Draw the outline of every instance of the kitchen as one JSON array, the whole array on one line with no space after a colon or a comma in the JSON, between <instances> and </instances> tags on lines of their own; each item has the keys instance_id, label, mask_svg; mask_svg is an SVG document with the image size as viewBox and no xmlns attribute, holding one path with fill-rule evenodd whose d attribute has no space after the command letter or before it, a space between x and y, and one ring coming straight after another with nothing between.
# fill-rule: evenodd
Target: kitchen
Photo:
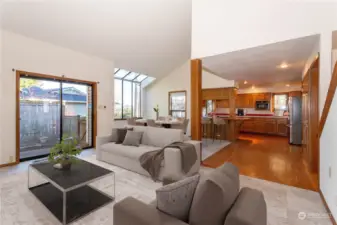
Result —
<instances>
[{"instance_id":1,"label":"kitchen","mask_svg":"<svg viewBox=\"0 0 337 225\"><path fill-rule=\"evenodd\" d=\"M225 147L214 150L211 155L203 160L203 165L214 168L221 166L225 162L231 162L238 166L242 175L248 176L312 190L318 190L318 180L317 176L319 151L317 138L318 108L318 56L317 49L319 37L315 36L306 37L229 53L202 58L203 69L224 79L234 81L233 86L221 85L219 81L217 86L202 86L201 94L202 102L202 109L201 132L203 144L203 151L218 143L224 143ZM203 83L208 81L202 79Z\"/></svg>"},{"instance_id":2,"label":"kitchen","mask_svg":"<svg viewBox=\"0 0 337 225\"><path fill-rule=\"evenodd\" d=\"M219 139L231 141L236 141L239 137L240 133L251 133L289 137L289 143L294 144L301 144L301 130L289 128L293 124L297 129L296 125L300 125L301 107L301 91L293 91L277 93L247 93L239 94L237 88L217 88L213 89L202 89L203 105L203 122L208 119L213 120L213 118L218 117L226 121L218 132L214 127L214 123L209 123L203 124L203 134L205 138ZM288 108L288 103L296 102L298 104L290 104ZM218 136L214 133L222 132ZM290 118L297 118L291 121Z\"/></svg>"}]
</instances>

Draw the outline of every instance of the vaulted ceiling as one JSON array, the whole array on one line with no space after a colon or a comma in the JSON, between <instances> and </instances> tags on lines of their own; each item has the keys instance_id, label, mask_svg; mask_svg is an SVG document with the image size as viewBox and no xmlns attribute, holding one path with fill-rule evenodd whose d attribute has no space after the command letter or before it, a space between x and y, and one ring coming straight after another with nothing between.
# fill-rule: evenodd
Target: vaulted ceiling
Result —
<instances>
[{"instance_id":1,"label":"vaulted ceiling","mask_svg":"<svg viewBox=\"0 0 337 225\"><path fill-rule=\"evenodd\" d=\"M114 61L116 67L146 74L158 78L165 75L190 58L191 50L191 0L103 0L90 1L86 0L56 0L38 1L6 1L2 6L2 28L33 38L78 51Z\"/></svg>"}]
</instances>

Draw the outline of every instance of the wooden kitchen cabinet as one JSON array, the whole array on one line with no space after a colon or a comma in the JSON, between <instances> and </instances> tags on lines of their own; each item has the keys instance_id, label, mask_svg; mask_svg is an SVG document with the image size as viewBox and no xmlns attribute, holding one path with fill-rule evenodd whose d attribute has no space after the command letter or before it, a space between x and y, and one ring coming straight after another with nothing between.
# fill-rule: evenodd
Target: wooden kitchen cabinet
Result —
<instances>
[{"instance_id":1,"label":"wooden kitchen cabinet","mask_svg":"<svg viewBox=\"0 0 337 225\"><path fill-rule=\"evenodd\" d=\"M270 101L272 96L271 93L259 93L255 94L238 94L236 97L236 108L255 108L255 102L258 101Z\"/></svg>"},{"instance_id":2,"label":"wooden kitchen cabinet","mask_svg":"<svg viewBox=\"0 0 337 225\"><path fill-rule=\"evenodd\" d=\"M229 108L229 100L216 100L216 108Z\"/></svg>"},{"instance_id":3,"label":"wooden kitchen cabinet","mask_svg":"<svg viewBox=\"0 0 337 225\"><path fill-rule=\"evenodd\" d=\"M205 100L214 100L229 99L230 95L230 91L231 92L233 88L216 88L212 89L202 89L202 99Z\"/></svg>"},{"instance_id":4,"label":"wooden kitchen cabinet","mask_svg":"<svg viewBox=\"0 0 337 225\"><path fill-rule=\"evenodd\" d=\"M286 119L277 119L277 134L281 136L288 136L288 120Z\"/></svg>"},{"instance_id":5,"label":"wooden kitchen cabinet","mask_svg":"<svg viewBox=\"0 0 337 225\"><path fill-rule=\"evenodd\" d=\"M245 121L244 121L241 127L240 131L243 132L255 133L266 134L283 136L287 136L288 134L288 126L287 128L288 120L285 118L268 118L254 117L249 120Z\"/></svg>"}]
</instances>

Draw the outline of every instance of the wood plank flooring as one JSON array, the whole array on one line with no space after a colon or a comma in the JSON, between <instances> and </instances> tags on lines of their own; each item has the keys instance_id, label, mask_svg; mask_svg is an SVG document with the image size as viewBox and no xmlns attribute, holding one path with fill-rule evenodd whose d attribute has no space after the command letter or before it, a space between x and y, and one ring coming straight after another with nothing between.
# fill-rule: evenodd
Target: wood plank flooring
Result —
<instances>
[{"instance_id":1,"label":"wood plank flooring","mask_svg":"<svg viewBox=\"0 0 337 225\"><path fill-rule=\"evenodd\" d=\"M302 160L301 148L302 147L288 144L288 138L283 137L249 134L240 134L239 139L235 142L224 148L220 151L203 161L204 166L215 168L220 166L225 162L231 162L239 167L240 174L288 185L311 190L318 191L318 178L316 174L309 173Z\"/></svg>"}]
</instances>

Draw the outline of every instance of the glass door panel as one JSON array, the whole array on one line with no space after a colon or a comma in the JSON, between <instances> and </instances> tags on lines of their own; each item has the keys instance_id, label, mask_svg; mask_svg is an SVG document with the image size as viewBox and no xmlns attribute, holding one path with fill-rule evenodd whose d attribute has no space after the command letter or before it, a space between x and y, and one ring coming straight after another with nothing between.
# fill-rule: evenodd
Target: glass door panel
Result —
<instances>
[{"instance_id":1,"label":"glass door panel","mask_svg":"<svg viewBox=\"0 0 337 225\"><path fill-rule=\"evenodd\" d=\"M33 78L22 76L24 77L20 77L20 153L20 159L32 158L49 154L50 148L60 141L60 119L61 115L60 106L60 97L59 93L60 89L60 82Z\"/></svg>"},{"instance_id":2,"label":"glass door panel","mask_svg":"<svg viewBox=\"0 0 337 225\"><path fill-rule=\"evenodd\" d=\"M62 82L62 131L63 137L70 138L76 138L78 142L82 148L91 147L92 145L92 87L86 84L70 83Z\"/></svg>"}]
</instances>

